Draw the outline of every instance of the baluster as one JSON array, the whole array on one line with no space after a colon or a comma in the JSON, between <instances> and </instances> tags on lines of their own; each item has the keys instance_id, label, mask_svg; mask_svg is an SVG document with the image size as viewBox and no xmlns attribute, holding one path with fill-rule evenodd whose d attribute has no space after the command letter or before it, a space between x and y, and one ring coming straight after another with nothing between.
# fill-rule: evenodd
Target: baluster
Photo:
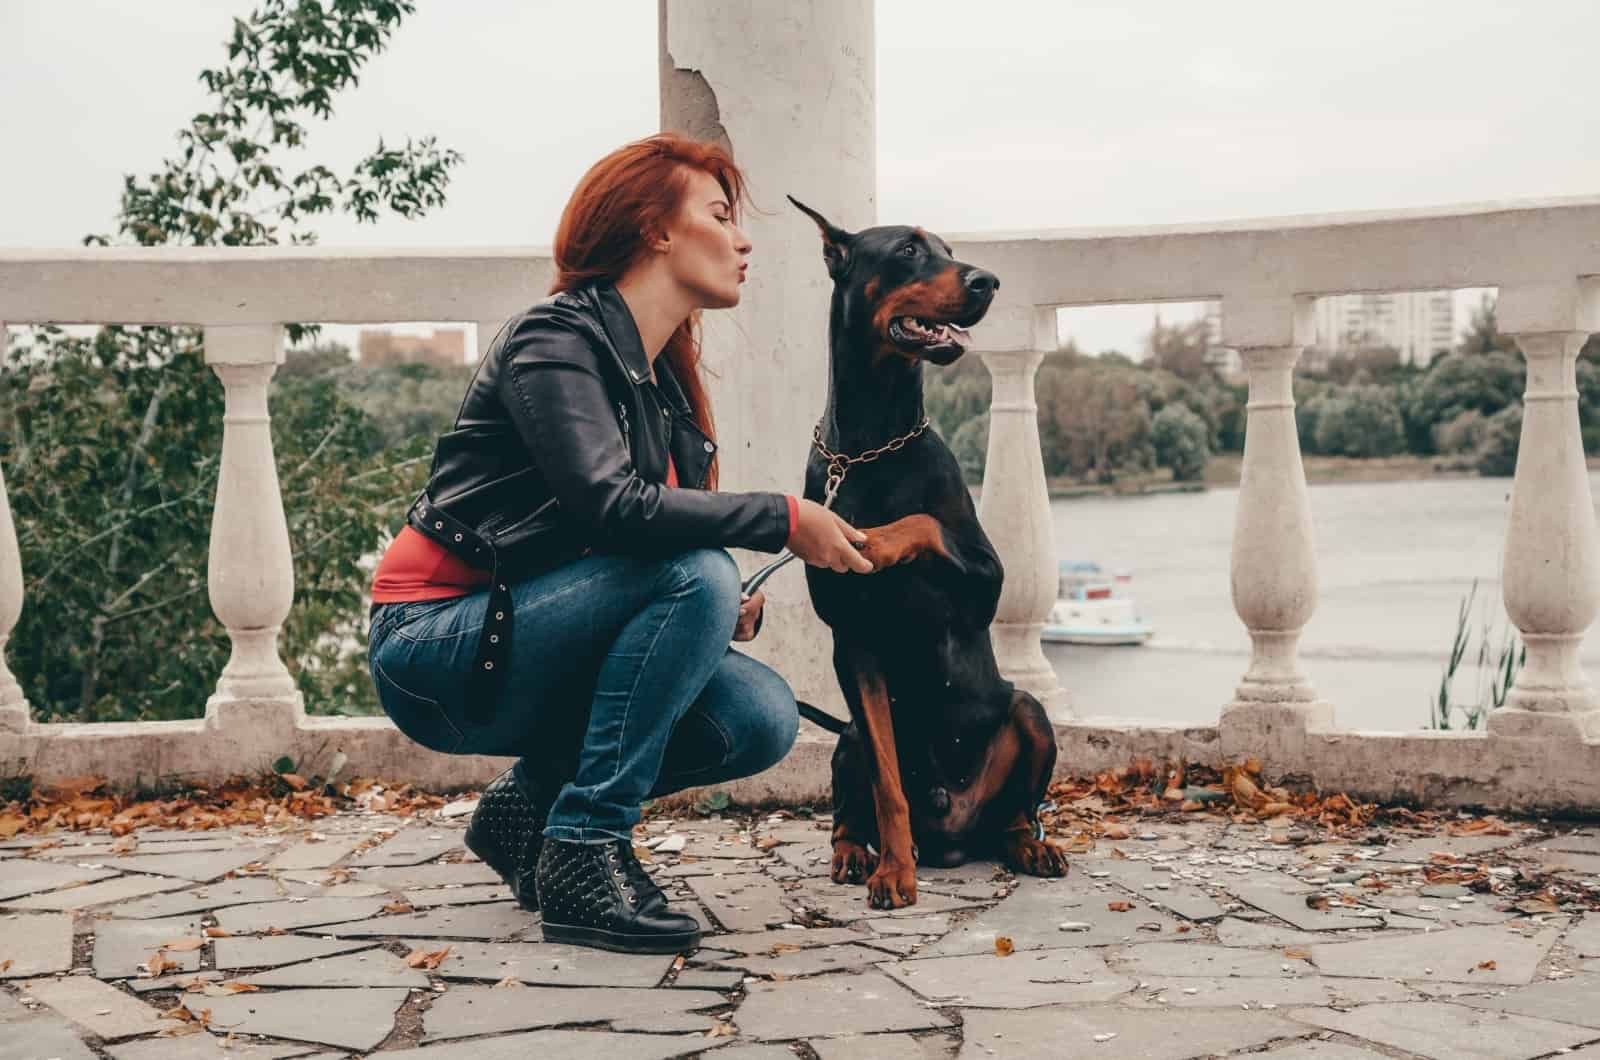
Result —
<instances>
[{"instance_id":1,"label":"baluster","mask_svg":"<svg viewBox=\"0 0 1600 1060\"><path fill-rule=\"evenodd\" d=\"M985 472L979 507L980 521L1001 559L1005 578L990 636L1002 675L1036 696L1058 718L1070 711L1068 696L1041 649L1040 636L1058 590L1058 564L1037 419L1035 376L1044 356L1040 348L981 352L993 382ZM1034 312L1032 346L1046 348L1055 346L1055 310L1051 308Z\"/></svg>"},{"instance_id":2,"label":"baluster","mask_svg":"<svg viewBox=\"0 0 1600 1060\"><path fill-rule=\"evenodd\" d=\"M1298 666L1297 647L1301 632L1316 607L1317 584L1310 505L1293 410L1292 369L1302 350L1300 345L1240 347L1248 372L1247 428L1231 556L1231 583L1233 603L1252 640L1251 661L1228 709L1247 704L1273 703L1310 704L1314 698L1312 687Z\"/></svg>"},{"instance_id":3,"label":"baluster","mask_svg":"<svg viewBox=\"0 0 1600 1060\"><path fill-rule=\"evenodd\" d=\"M268 386L278 364L284 360L283 328L275 326L214 326L205 328L205 358L225 387L224 437L208 561L208 588L213 610L228 630L233 650L208 706L208 717L215 718L228 703L284 703L299 712L303 700L277 651L277 636L293 601L293 571L290 543L273 454L268 407Z\"/></svg>"},{"instance_id":4,"label":"baluster","mask_svg":"<svg viewBox=\"0 0 1600 1060\"><path fill-rule=\"evenodd\" d=\"M20 616L24 595L20 554L6 488L3 469L0 467L0 731L20 732L28 726L29 707L22 690L6 663L5 648ZM0 365L4 362L8 339L4 324L0 321Z\"/></svg>"},{"instance_id":5,"label":"baluster","mask_svg":"<svg viewBox=\"0 0 1600 1060\"><path fill-rule=\"evenodd\" d=\"M1589 684L1578 658L1582 639L1600 608L1600 553L1597 549L1595 515L1579 424L1575 362L1588 333L1576 330L1518 332L1514 336L1527 362L1524 411L1504 549L1502 579L1505 608L1527 647L1526 665L1519 671L1504 708L1490 715L1490 729L1498 735L1517 735L1551 727L1576 729L1576 734L1600 738L1600 698Z\"/></svg>"}]
</instances>

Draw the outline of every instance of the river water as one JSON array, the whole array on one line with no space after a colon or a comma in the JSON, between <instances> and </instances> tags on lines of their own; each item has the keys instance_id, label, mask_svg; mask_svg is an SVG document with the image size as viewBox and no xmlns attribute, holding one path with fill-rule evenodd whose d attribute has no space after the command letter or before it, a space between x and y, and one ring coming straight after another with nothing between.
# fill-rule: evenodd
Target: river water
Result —
<instances>
[{"instance_id":1,"label":"river water","mask_svg":"<svg viewBox=\"0 0 1600 1060\"><path fill-rule=\"evenodd\" d=\"M1500 567L1511 485L1509 477L1324 485L1310 487L1320 590L1318 605L1300 640L1302 666L1320 698L1332 703L1339 726L1402 731L1425 727L1455 632L1458 608L1475 577L1478 581L1471 642L1454 685L1454 697L1473 697L1479 633L1492 619L1494 651L1509 626L1501 600ZM1052 502L1057 549L1062 558L1085 559L1133 572L1129 593L1156 634L1149 644L1136 647L1091 647L1047 644L1044 649L1078 714L1213 723L1248 665L1249 639L1231 604L1229 563L1238 489L1213 489L1206 492L1062 500ZM1590 635L1582 652L1588 674L1600 678L1600 647ZM1591 488L1600 495L1600 473L1591 473Z\"/></svg>"}]
</instances>

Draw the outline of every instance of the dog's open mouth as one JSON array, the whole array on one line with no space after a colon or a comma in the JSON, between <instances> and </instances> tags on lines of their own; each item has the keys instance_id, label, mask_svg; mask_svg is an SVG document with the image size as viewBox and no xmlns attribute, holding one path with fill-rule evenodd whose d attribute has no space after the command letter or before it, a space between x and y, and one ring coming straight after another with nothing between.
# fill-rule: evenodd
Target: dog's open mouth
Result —
<instances>
[{"instance_id":1,"label":"dog's open mouth","mask_svg":"<svg viewBox=\"0 0 1600 1060\"><path fill-rule=\"evenodd\" d=\"M915 353L939 364L949 364L964 352L972 337L967 329L952 322L931 321L909 315L892 318L888 328L890 339L906 351Z\"/></svg>"}]
</instances>

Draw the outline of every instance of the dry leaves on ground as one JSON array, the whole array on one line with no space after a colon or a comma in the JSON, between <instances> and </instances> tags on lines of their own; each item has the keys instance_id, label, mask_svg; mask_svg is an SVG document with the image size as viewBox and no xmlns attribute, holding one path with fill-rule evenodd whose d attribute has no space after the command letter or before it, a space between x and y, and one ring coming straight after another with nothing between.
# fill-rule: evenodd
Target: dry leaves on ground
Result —
<instances>
[{"instance_id":1,"label":"dry leaves on ground","mask_svg":"<svg viewBox=\"0 0 1600 1060\"><path fill-rule=\"evenodd\" d=\"M437 969L450 953L451 947L447 946L439 950L433 951L426 951L420 948L411 951L404 959L407 966L429 970Z\"/></svg>"},{"instance_id":2,"label":"dry leaves on ground","mask_svg":"<svg viewBox=\"0 0 1600 1060\"><path fill-rule=\"evenodd\" d=\"M997 936L995 940L995 955L1001 957L1007 957L1013 954L1015 950L1013 940L1007 936Z\"/></svg>"}]
</instances>

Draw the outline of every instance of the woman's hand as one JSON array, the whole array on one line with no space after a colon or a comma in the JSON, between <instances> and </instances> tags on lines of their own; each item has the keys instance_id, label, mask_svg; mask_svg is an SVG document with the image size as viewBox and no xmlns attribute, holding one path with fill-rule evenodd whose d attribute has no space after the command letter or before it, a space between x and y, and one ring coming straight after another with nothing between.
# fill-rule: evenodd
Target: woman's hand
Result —
<instances>
[{"instance_id":1,"label":"woman's hand","mask_svg":"<svg viewBox=\"0 0 1600 1060\"><path fill-rule=\"evenodd\" d=\"M738 613L738 617L733 637L734 642L750 641L754 638L760 621L765 598L763 591L758 589L753 595L742 600Z\"/></svg>"},{"instance_id":2,"label":"woman's hand","mask_svg":"<svg viewBox=\"0 0 1600 1060\"><path fill-rule=\"evenodd\" d=\"M865 535L830 510L811 500L799 499L797 523L787 545L792 552L809 565L828 568L836 572L871 573L874 565L862 555L858 548L868 540Z\"/></svg>"}]
</instances>

